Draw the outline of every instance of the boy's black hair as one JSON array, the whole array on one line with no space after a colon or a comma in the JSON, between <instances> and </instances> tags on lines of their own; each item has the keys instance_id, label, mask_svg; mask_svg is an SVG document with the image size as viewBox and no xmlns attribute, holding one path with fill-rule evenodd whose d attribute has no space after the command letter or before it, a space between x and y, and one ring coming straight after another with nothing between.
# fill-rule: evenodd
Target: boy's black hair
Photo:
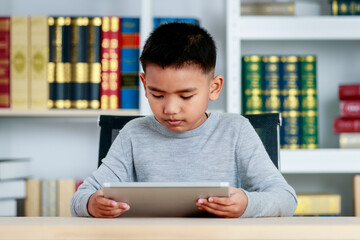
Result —
<instances>
[{"instance_id":1,"label":"boy's black hair","mask_svg":"<svg viewBox=\"0 0 360 240\"><path fill-rule=\"evenodd\" d=\"M216 60L216 48L215 43L211 35L204 29L194 24L173 22L173 23L162 24L154 30L145 43L140 59L144 71L146 70L146 66L151 63L161 66L162 68L169 67L181 68L186 64L198 64L204 73L208 73L215 68Z\"/></svg>"}]
</instances>

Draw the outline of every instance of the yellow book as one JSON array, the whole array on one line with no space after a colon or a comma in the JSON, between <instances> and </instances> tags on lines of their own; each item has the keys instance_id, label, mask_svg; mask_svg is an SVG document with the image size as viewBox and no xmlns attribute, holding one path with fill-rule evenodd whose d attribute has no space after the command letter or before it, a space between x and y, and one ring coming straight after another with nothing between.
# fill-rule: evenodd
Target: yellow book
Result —
<instances>
[{"instance_id":1,"label":"yellow book","mask_svg":"<svg viewBox=\"0 0 360 240\"><path fill-rule=\"evenodd\" d=\"M25 210L25 216L30 217L37 217L41 216L41 181L37 179L28 179L26 182L26 189Z\"/></svg>"},{"instance_id":2,"label":"yellow book","mask_svg":"<svg viewBox=\"0 0 360 240\"><path fill-rule=\"evenodd\" d=\"M70 209L70 203L73 193L74 195L75 189L75 180L67 180L63 179L65 180L59 180L58 183L58 212L58 216L63 217L67 217L71 216Z\"/></svg>"},{"instance_id":3,"label":"yellow book","mask_svg":"<svg viewBox=\"0 0 360 240\"><path fill-rule=\"evenodd\" d=\"M31 67L30 76L31 81L30 86L30 109L47 109L48 105L49 91L49 84L47 80L47 68L49 53L48 55L49 41L49 33L48 20L46 16L33 16L30 18L31 22L30 27L31 31L31 35L30 40L31 43L30 56Z\"/></svg>"},{"instance_id":4,"label":"yellow book","mask_svg":"<svg viewBox=\"0 0 360 240\"><path fill-rule=\"evenodd\" d=\"M29 109L29 32L29 17L25 16L11 16L10 41L10 54L11 58L10 71L10 97L11 105L10 105L12 109Z\"/></svg>"},{"instance_id":5,"label":"yellow book","mask_svg":"<svg viewBox=\"0 0 360 240\"><path fill-rule=\"evenodd\" d=\"M354 191L354 215L358 217L360 217L360 175L355 175L354 178L354 185L353 183Z\"/></svg>"},{"instance_id":6,"label":"yellow book","mask_svg":"<svg viewBox=\"0 0 360 240\"><path fill-rule=\"evenodd\" d=\"M295 215L300 215L304 216L309 215L341 215L341 195L337 194L320 193L316 194L297 194L298 200L298 206L294 214Z\"/></svg>"}]
</instances>

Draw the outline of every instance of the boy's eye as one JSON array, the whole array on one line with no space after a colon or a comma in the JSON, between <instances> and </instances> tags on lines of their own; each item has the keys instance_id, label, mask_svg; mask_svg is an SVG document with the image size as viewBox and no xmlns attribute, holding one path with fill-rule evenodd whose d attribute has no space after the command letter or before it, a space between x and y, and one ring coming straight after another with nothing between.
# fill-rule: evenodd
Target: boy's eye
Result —
<instances>
[{"instance_id":1,"label":"boy's eye","mask_svg":"<svg viewBox=\"0 0 360 240\"><path fill-rule=\"evenodd\" d=\"M152 93L153 97L158 98L162 98L164 96L160 95L157 95L153 94Z\"/></svg>"},{"instance_id":2,"label":"boy's eye","mask_svg":"<svg viewBox=\"0 0 360 240\"><path fill-rule=\"evenodd\" d=\"M192 98L194 95L190 95L192 96L181 96L181 98L185 100L188 99Z\"/></svg>"}]
</instances>

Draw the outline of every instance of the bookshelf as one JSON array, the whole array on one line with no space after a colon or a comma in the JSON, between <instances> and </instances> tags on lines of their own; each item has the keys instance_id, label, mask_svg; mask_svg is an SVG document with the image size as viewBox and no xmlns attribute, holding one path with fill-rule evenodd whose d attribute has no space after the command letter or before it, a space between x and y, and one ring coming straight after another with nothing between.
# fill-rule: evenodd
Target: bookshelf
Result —
<instances>
[{"instance_id":1,"label":"bookshelf","mask_svg":"<svg viewBox=\"0 0 360 240\"><path fill-rule=\"evenodd\" d=\"M241 113L241 85L239 81L241 77L241 56L253 54L266 55L287 55L291 54L300 55L312 54L317 56L317 65L319 140L320 149L310 150L303 149L295 150L289 150L281 149L281 170L288 182L298 191L327 191L340 193L343 198L342 206L344 215L352 215L352 174L360 174L360 167L359 163L360 149L338 149L338 135L333 133L332 124L334 117L339 116L338 84L359 82L360 71L357 67L360 63L360 33L353 31L360 22L360 18L353 16L330 16L329 12L323 12L318 16L241 16L240 11L241 0L227 0L226 5L226 80L228 85L226 89L226 108L228 112ZM317 3L328 5L329 1L312 0Z\"/></svg>"}]
</instances>

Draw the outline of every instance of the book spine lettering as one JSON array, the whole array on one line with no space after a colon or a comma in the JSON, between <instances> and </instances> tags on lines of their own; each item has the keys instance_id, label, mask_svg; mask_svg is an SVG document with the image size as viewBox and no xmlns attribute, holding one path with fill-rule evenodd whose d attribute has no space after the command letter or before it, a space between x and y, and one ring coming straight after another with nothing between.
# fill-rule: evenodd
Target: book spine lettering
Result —
<instances>
[{"instance_id":1,"label":"book spine lettering","mask_svg":"<svg viewBox=\"0 0 360 240\"><path fill-rule=\"evenodd\" d=\"M109 68L110 66L109 77L109 109L118 109L120 105L120 87L121 89L120 82L121 84L120 75L120 64L121 59L120 50L120 43L121 45L120 39L121 19L118 17L111 17L110 20L110 61Z\"/></svg>"},{"instance_id":2,"label":"book spine lettering","mask_svg":"<svg viewBox=\"0 0 360 240\"><path fill-rule=\"evenodd\" d=\"M360 99L358 100L344 100L340 101L340 115L343 117L353 117L360 118Z\"/></svg>"},{"instance_id":3,"label":"book spine lettering","mask_svg":"<svg viewBox=\"0 0 360 240\"><path fill-rule=\"evenodd\" d=\"M100 103L101 109L109 109L109 102L110 104L109 98L110 84L109 80L110 74L110 17L103 17L102 21L101 52L101 78L100 99Z\"/></svg>"},{"instance_id":4,"label":"book spine lettering","mask_svg":"<svg viewBox=\"0 0 360 240\"><path fill-rule=\"evenodd\" d=\"M333 124L333 128L335 133L339 133L350 132L348 133L355 132L360 132L360 118L342 118L338 117L340 118L335 118Z\"/></svg>"}]
</instances>

